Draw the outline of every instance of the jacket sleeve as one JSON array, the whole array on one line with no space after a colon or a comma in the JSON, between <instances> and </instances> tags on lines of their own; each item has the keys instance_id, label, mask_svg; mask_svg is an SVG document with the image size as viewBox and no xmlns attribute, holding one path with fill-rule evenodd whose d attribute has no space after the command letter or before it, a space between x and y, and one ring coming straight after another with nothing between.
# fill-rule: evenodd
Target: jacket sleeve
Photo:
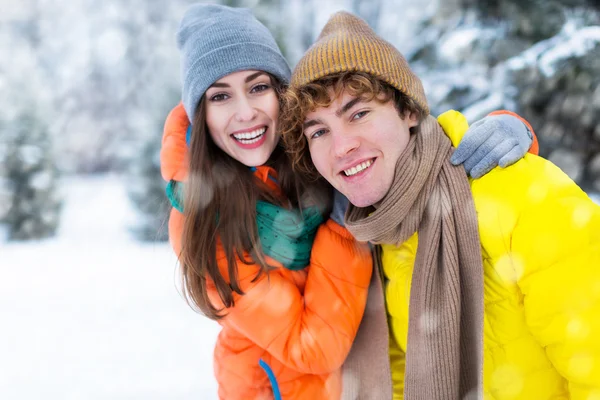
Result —
<instances>
[{"instance_id":1,"label":"jacket sleeve","mask_svg":"<svg viewBox=\"0 0 600 400\"><path fill-rule=\"evenodd\" d=\"M469 127L466 117L459 112L454 110L449 110L438 116L438 121L442 127L445 133L451 141L454 147L458 147ZM489 116L504 114L512 115L522 121L528 128L532 134L533 140L529 150L530 154L538 155L539 147L537 138L534 131L529 122L515 113L504 110L496 111L489 114Z\"/></svg>"},{"instance_id":2,"label":"jacket sleeve","mask_svg":"<svg viewBox=\"0 0 600 400\"><path fill-rule=\"evenodd\" d=\"M189 121L182 103L180 102L177 106L173 108L166 118L162 138L160 156L161 174L164 180L168 182L173 180L182 182L186 180L188 174L186 132L189 125Z\"/></svg>"},{"instance_id":3,"label":"jacket sleeve","mask_svg":"<svg viewBox=\"0 0 600 400\"><path fill-rule=\"evenodd\" d=\"M600 206L593 203L583 191L553 164L536 157L526 157L525 161L531 163L541 163L541 168L536 168L534 176L524 167L520 168L519 180L524 180L528 188L522 200L527 204L520 213L510 240L512 262L517 274L517 283L523 296L526 322L531 333L544 349L549 359L558 372L568 381L569 398L573 400L589 399L600 392Z\"/></svg>"},{"instance_id":4,"label":"jacket sleeve","mask_svg":"<svg viewBox=\"0 0 600 400\"><path fill-rule=\"evenodd\" d=\"M529 153L536 155L540 154L539 153L539 145L537 137L531 125L527 120L515 113L510 111L504 110L500 110L489 113L489 116L504 114L512 115L522 121L527 127L532 134L533 140L529 150Z\"/></svg>"},{"instance_id":5,"label":"jacket sleeve","mask_svg":"<svg viewBox=\"0 0 600 400\"><path fill-rule=\"evenodd\" d=\"M168 225L169 241L176 255L179 257L181 250L181 238L183 230L184 218L183 214L176 209L172 208L170 213Z\"/></svg>"},{"instance_id":6,"label":"jacket sleeve","mask_svg":"<svg viewBox=\"0 0 600 400\"><path fill-rule=\"evenodd\" d=\"M372 269L372 259L367 245L358 243L347 230L330 220L320 226L315 239L307 272L304 294L289 276L285 276L286 270L276 269L255 279L259 267L238 262L238 276L244 295L235 295L235 306L226 310L226 315L220 323L236 330L264 349L283 364L299 372L314 374L328 373L341 367L349 352L363 315ZM215 290L208 294L216 305L222 305ZM219 264L222 274L226 276L227 265L221 257Z\"/></svg>"}]
</instances>

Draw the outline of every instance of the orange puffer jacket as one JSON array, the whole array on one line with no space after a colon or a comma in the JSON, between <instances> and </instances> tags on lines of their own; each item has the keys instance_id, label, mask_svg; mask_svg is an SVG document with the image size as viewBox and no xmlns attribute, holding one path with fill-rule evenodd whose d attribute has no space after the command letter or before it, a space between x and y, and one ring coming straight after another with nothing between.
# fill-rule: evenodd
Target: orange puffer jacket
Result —
<instances>
[{"instance_id":1,"label":"orange puffer jacket","mask_svg":"<svg viewBox=\"0 0 600 400\"><path fill-rule=\"evenodd\" d=\"M309 267L299 271L288 270L275 260L267 257L267 261L278 268L254 281L259 266L238 263L238 276L244 295L234 294L235 304L219 322L223 326L214 351L214 372L219 385L219 399L339 399L341 394L341 366L349 352L363 315L372 269L372 259L368 246L356 242L347 230L329 219L320 226L314 241ZM164 180L186 181L187 171L185 135L189 122L181 104L172 110L167 119L161 148L161 169ZM184 217L174 208L169 219L170 240L175 251L179 254ZM218 242L217 257L221 273L228 279L224 250ZM268 177L274 171L265 167L259 167L256 173L260 179L275 189L274 184ZM215 306L223 307L214 286L209 283L209 295Z\"/></svg>"}]
</instances>

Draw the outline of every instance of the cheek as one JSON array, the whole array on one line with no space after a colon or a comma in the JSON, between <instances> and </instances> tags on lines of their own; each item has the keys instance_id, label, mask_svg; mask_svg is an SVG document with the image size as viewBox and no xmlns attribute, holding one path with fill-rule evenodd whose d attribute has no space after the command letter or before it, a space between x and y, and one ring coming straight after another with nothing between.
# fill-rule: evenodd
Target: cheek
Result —
<instances>
[{"instance_id":1,"label":"cheek","mask_svg":"<svg viewBox=\"0 0 600 400\"><path fill-rule=\"evenodd\" d=\"M378 142L381 143L381 149L385 152L396 155L398 155L402 153L406 147L410 138L410 133L406 127L400 124L381 125L378 130Z\"/></svg>"},{"instance_id":2,"label":"cheek","mask_svg":"<svg viewBox=\"0 0 600 400\"><path fill-rule=\"evenodd\" d=\"M223 135L225 135L224 130L224 126L223 122L225 118L222 111L207 107L206 116L206 123L208 130L209 134L215 143L219 144L223 142Z\"/></svg>"},{"instance_id":3,"label":"cheek","mask_svg":"<svg viewBox=\"0 0 600 400\"><path fill-rule=\"evenodd\" d=\"M327 154L321 146L311 145L309 147L310 155L312 162L317 170L322 176L326 177L328 176L327 171L327 165L328 161L326 155Z\"/></svg>"},{"instance_id":4,"label":"cheek","mask_svg":"<svg viewBox=\"0 0 600 400\"><path fill-rule=\"evenodd\" d=\"M220 136L214 133L215 132L209 125L208 129L208 133L212 140L219 148L223 149L222 140Z\"/></svg>"},{"instance_id":5,"label":"cheek","mask_svg":"<svg viewBox=\"0 0 600 400\"><path fill-rule=\"evenodd\" d=\"M266 106L266 112L272 121L277 122L279 115L280 111L279 100L276 94L274 92L273 95L269 97L268 102Z\"/></svg>"}]
</instances>

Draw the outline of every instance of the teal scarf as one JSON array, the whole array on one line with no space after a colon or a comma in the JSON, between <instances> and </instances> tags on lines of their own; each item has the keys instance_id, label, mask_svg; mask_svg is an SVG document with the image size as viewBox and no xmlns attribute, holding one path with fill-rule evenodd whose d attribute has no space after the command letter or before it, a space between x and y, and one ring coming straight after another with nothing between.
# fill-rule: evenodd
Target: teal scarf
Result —
<instances>
[{"instance_id":1,"label":"teal scarf","mask_svg":"<svg viewBox=\"0 0 600 400\"><path fill-rule=\"evenodd\" d=\"M318 227L323 221L323 217L316 207L308 207L301 212L297 210L288 210L266 202L258 201L256 207L258 232L263 253L283 264L289 270L301 270L309 264L312 246Z\"/></svg>"},{"instance_id":2,"label":"teal scarf","mask_svg":"<svg viewBox=\"0 0 600 400\"><path fill-rule=\"evenodd\" d=\"M309 265L312 246L318 227L325 220L316 207L311 207L301 210L290 210L262 201L258 201L256 206L257 226L261 249L263 253L281 263L286 268L290 270L300 270ZM180 185L175 181L171 181L167 186L166 192L171 204L179 211L183 213L182 195Z\"/></svg>"}]
</instances>

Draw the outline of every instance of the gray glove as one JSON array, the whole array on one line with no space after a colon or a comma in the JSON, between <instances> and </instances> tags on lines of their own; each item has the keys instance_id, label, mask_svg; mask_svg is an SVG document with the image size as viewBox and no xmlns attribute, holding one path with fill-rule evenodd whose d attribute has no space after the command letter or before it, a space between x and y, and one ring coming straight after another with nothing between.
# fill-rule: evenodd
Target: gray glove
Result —
<instances>
[{"instance_id":1,"label":"gray glove","mask_svg":"<svg viewBox=\"0 0 600 400\"><path fill-rule=\"evenodd\" d=\"M345 196L335 189L334 190L333 203L333 207L330 216L331 220L332 219L341 226L345 226L344 221L345 214L349 206L349 200Z\"/></svg>"},{"instance_id":2,"label":"gray glove","mask_svg":"<svg viewBox=\"0 0 600 400\"><path fill-rule=\"evenodd\" d=\"M512 164L524 157L533 142L533 135L524 123L516 117L508 114L500 114L498 115L488 116L474 123L465 134L461 142L452 155L450 160L455 166L464 163L464 168L471 177L480 178L498 165L503 168Z\"/></svg>"}]
</instances>

